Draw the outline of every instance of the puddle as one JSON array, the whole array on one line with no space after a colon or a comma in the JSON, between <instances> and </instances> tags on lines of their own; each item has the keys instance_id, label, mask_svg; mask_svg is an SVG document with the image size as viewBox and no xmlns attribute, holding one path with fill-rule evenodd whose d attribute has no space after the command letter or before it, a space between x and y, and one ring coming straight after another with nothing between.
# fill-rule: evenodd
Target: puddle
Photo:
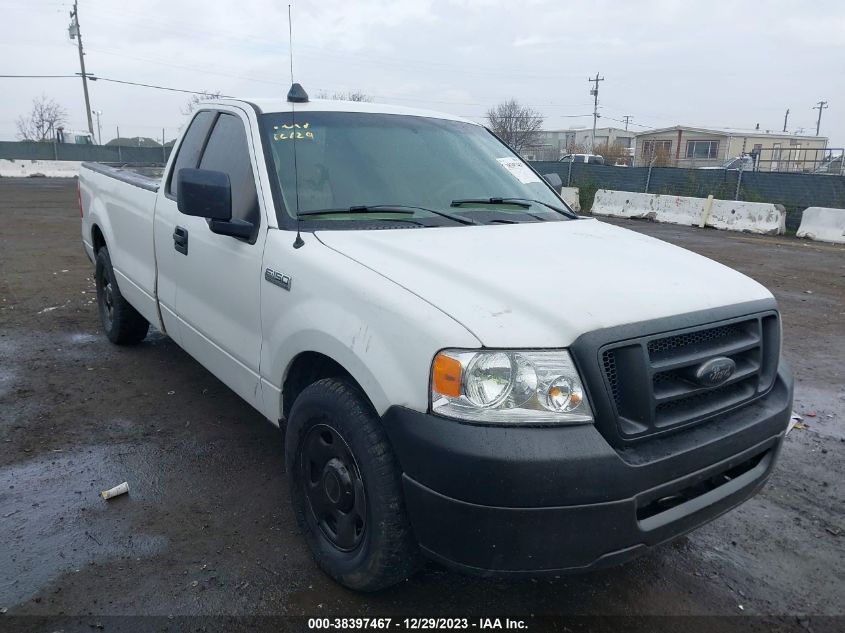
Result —
<instances>
[{"instance_id":1,"label":"puddle","mask_svg":"<svg viewBox=\"0 0 845 633\"><path fill-rule=\"evenodd\" d=\"M29 461L0 469L0 573L0 593L6 606L22 602L51 580L64 573L73 573L94 563L99 564L118 558L139 558L152 556L168 547L168 539L162 535L146 533L135 525L143 522L158 491L155 474L145 472L136 462L148 462L145 447L118 445L92 447L70 453L50 453ZM99 491L130 478L130 494L107 502L98 497Z\"/></svg>"},{"instance_id":2,"label":"puddle","mask_svg":"<svg viewBox=\"0 0 845 633\"><path fill-rule=\"evenodd\" d=\"M99 339L98 335L87 333L77 333L66 336L65 339L69 344L76 345L82 345L91 343Z\"/></svg>"},{"instance_id":3,"label":"puddle","mask_svg":"<svg viewBox=\"0 0 845 633\"><path fill-rule=\"evenodd\" d=\"M0 397L6 396L12 392L16 374L12 369L0 366Z\"/></svg>"}]
</instances>

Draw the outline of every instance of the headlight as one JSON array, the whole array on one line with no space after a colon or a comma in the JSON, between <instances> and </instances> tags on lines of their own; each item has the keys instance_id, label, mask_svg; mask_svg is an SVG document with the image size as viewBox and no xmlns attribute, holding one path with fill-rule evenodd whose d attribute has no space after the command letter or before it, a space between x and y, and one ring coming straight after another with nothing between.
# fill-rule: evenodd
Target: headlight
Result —
<instances>
[{"instance_id":1,"label":"headlight","mask_svg":"<svg viewBox=\"0 0 845 633\"><path fill-rule=\"evenodd\" d=\"M488 350L480 351L444 350L434 358L431 376L431 404L433 412L443 416L471 421L502 424L560 424L593 422L593 417L582 382L568 352L564 350L550 351L530 351Z\"/></svg>"}]
</instances>

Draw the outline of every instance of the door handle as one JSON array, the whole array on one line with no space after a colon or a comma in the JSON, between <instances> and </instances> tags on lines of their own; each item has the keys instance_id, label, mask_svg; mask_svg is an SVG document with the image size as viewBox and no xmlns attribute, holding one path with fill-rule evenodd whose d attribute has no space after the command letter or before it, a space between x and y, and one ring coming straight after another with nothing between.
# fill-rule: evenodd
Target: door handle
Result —
<instances>
[{"instance_id":1,"label":"door handle","mask_svg":"<svg viewBox=\"0 0 845 633\"><path fill-rule=\"evenodd\" d=\"M173 233L174 246L175 250L185 255L188 255L188 231L182 227L176 226Z\"/></svg>"}]
</instances>

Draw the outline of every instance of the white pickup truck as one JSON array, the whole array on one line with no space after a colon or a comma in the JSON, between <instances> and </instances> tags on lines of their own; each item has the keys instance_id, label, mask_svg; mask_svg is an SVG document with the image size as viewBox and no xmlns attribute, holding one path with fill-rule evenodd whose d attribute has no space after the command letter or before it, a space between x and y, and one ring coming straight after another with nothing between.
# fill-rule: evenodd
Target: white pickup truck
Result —
<instances>
[{"instance_id":1,"label":"white pickup truck","mask_svg":"<svg viewBox=\"0 0 845 633\"><path fill-rule=\"evenodd\" d=\"M79 180L83 246L94 265L100 318L107 337L116 344L137 344L152 326L164 333L284 432L286 465L294 510L318 564L341 584L360 590L377 590L409 576L424 555L462 571L484 574L556 574L618 563L700 526L752 496L766 482L782 444L792 407L792 376L780 356L781 325L776 302L766 288L727 267L681 248L571 212L548 183L482 125L444 114L364 103L310 100L296 84L286 100L220 100L204 104L186 127L159 181L97 164L83 164Z\"/></svg>"}]
</instances>

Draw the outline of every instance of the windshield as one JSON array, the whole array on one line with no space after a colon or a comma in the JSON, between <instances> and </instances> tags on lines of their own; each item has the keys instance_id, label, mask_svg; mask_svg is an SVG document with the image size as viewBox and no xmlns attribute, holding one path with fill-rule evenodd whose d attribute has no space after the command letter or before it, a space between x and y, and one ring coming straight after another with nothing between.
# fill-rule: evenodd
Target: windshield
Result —
<instances>
[{"instance_id":1,"label":"windshield","mask_svg":"<svg viewBox=\"0 0 845 633\"><path fill-rule=\"evenodd\" d=\"M333 112L299 112L294 125L291 113L268 114L263 116L264 140L271 149L275 172L287 212L292 218L297 216L296 184L298 180L298 207L302 221L344 221L365 222L377 219L428 226L487 223L534 222L566 219L564 215L544 205L565 209L565 204L523 161L483 127L467 123L424 117L384 114ZM296 137L296 178L294 166L294 133ZM467 218L463 223L450 215Z\"/></svg>"}]
</instances>

